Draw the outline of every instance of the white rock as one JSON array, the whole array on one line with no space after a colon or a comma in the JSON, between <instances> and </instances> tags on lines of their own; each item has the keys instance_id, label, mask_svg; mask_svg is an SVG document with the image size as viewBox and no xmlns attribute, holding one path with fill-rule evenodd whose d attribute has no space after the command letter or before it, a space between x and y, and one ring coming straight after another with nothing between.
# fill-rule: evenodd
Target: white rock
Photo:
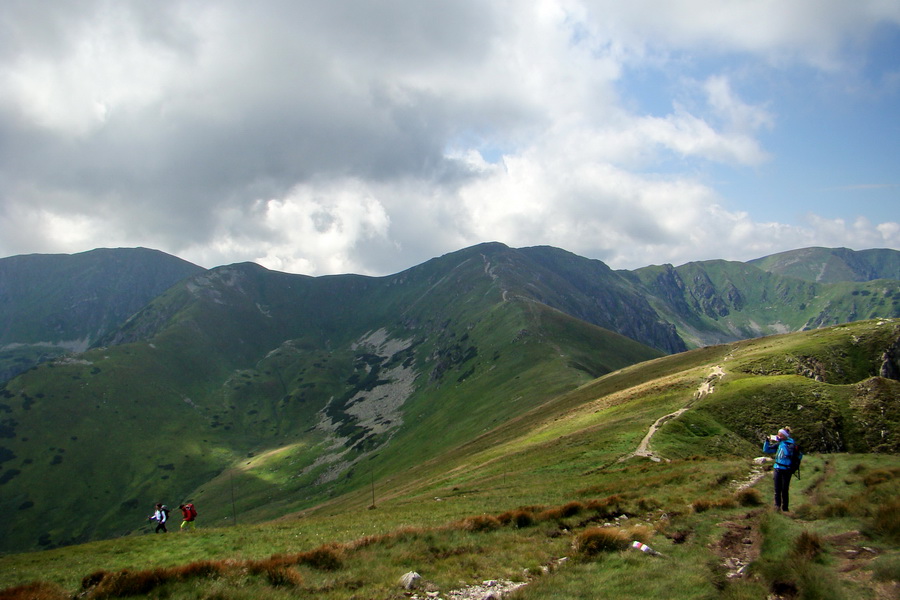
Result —
<instances>
[{"instance_id":1,"label":"white rock","mask_svg":"<svg viewBox=\"0 0 900 600\"><path fill-rule=\"evenodd\" d=\"M413 589L421 585L421 576L416 572L409 572L400 577L400 584L404 589L409 590Z\"/></svg>"}]
</instances>

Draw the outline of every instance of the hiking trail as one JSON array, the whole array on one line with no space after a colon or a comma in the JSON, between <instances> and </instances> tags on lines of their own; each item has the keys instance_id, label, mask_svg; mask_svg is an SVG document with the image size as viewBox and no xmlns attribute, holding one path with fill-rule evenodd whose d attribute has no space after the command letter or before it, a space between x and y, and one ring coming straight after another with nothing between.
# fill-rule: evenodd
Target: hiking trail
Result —
<instances>
[{"instance_id":1,"label":"hiking trail","mask_svg":"<svg viewBox=\"0 0 900 600\"><path fill-rule=\"evenodd\" d=\"M661 427L667 422L679 416L689 409L695 401L699 400L713 392L715 388L714 384L724 376L725 372L720 364L712 367L709 374L700 385L687 405L676 411L659 418L653 423L635 451L620 458L618 462L622 462L636 456L648 458L655 462L660 462L664 460L649 449L649 445L652 438Z\"/></svg>"}]
</instances>

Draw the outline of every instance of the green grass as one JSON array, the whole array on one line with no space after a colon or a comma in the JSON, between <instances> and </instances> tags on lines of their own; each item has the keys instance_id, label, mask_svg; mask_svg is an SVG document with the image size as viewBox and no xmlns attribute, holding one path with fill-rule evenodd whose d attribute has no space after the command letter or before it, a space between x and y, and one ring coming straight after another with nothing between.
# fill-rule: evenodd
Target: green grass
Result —
<instances>
[{"instance_id":1,"label":"green grass","mask_svg":"<svg viewBox=\"0 0 900 600\"><path fill-rule=\"evenodd\" d=\"M803 479L792 482L792 517L768 513L772 489L770 472L755 485L756 494L735 494L736 485L750 476L759 448L752 433L798 415L776 411L782 397L802 398L811 414L843 414L853 403L835 402L832 387L788 374L754 375L732 369L769 352L782 352L787 339L777 338L697 351L627 367L568 391L428 460L385 458L409 466L372 479L370 483L306 508L265 523L253 524L238 515L239 526L213 527L230 508L229 472L207 487L207 501L218 500L218 513L201 508L200 527L195 533L139 534L42 552L0 556L0 588L45 581L19 596L71 597L81 591L83 578L96 574L97 586L131 586L141 598L285 598L300 595L334 598L388 598L403 595L396 582L406 571L418 571L433 589L444 592L487 579L529 581L520 598L592 597L601 589L610 596L637 595L647 598L749 598L783 589L803 598L873 597L879 578L889 578L896 558L900 464L895 454L810 453L804 461ZM245 477L254 476L261 493L284 482L291 461L314 451L314 447L298 443L240 458ZM745 524L763 540L745 578L728 578L719 549L728 522ZM868 568L869 579L849 580L839 568L848 548L841 540L854 531L852 547L872 547L880 558ZM665 424L650 443L660 462L629 456L654 421L686 405L690 410ZM604 530L616 531L619 545L602 552L585 551L579 542ZM716 364L727 372L711 395L698 401L692 393ZM664 556L651 556L621 544L640 539ZM337 557L328 563L309 555ZM408 440L407 451L423 451Z\"/></svg>"}]
</instances>

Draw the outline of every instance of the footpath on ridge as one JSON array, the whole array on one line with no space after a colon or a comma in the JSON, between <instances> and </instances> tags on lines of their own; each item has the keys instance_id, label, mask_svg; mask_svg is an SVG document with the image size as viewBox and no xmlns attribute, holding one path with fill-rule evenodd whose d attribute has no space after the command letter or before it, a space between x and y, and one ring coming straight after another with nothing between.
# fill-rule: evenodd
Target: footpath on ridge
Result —
<instances>
[{"instance_id":1,"label":"footpath on ridge","mask_svg":"<svg viewBox=\"0 0 900 600\"><path fill-rule=\"evenodd\" d=\"M655 462L659 462L664 460L649 449L650 442L652 438L661 427L667 422L679 416L689 409L695 402L712 393L715 388L715 383L725 376L725 372L721 365L715 365L711 370L709 374L698 388L686 406L672 413L662 416L653 423L635 451L624 456L618 459L618 462L623 462L633 457L645 457Z\"/></svg>"}]
</instances>

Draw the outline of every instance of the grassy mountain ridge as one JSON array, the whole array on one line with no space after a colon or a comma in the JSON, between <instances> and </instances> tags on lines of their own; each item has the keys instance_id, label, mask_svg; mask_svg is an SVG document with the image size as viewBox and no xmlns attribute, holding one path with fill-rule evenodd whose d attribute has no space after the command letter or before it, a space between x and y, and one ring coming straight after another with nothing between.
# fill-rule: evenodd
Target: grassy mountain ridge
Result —
<instances>
[{"instance_id":1,"label":"grassy mountain ridge","mask_svg":"<svg viewBox=\"0 0 900 600\"><path fill-rule=\"evenodd\" d=\"M319 504L444 455L600 375L685 347L682 337L696 345L861 318L897 315L897 281L815 284L773 274L745 264L720 261L621 272L561 250L547 247L514 249L492 242L448 254L389 277L333 276L316 278L273 272L248 262L201 272L164 291L89 351L49 362L8 382L0 391L0 508L16 517L0 524L3 551L47 547L140 531L148 506L160 498L172 504L189 497L206 506L204 517L213 523L233 523L232 506L220 500L235 491L235 508L242 521L260 521ZM877 406L885 387L875 386L869 406ZM673 395L691 387L683 382Z\"/></svg>"},{"instance_id":2,"label":"grassy mountain ridge","mask_svg":"<svg viewBox=\"0 0 900 600\"><path fill-rule=\"evenodd\" d=\"M122 248L118 249L100 249L72 255L24 255L0 259L0 382L35 365L39 360L51 358L68 352L85 350L156 296L181 279L203 271L200 267L158 251L141 248Z\"/></svg>"},{"instance_id":3,"label":"grassy mountain ridge","mask_svg":"<svg viewBox=\"0 0 900 600\"><path fill-rule=\"evenodd\" d=\"M783 252L747 262L766 271L813 282L832 283L844 281L862 282L878 279L900 279L900 251L888 249L874 249L855 251L845 248L829 248L813 247Z\"/></svg>"},{"instance_id":4,"label":"grassy mountain ridge","mask_svg":"<svg viewBox=\"0 0 900 600\"><path fill-rule=\"evenodd\" d=\"M765 271L748 263L717 260L686 264L679 267L669 265L645 267L631 273L630 277L645 290L649 301L663 319L673 324L681 336L692 347L727 342L754 337L821 327L851 321L882 317L892 318L900 315L900 283L896 280L882 280L859 282L814 283Z\"/></svg>"},{"instance_id":5,"label":"grassy mountain ridge","mask_svg":"<svg viewBox=\"0 0 900 600\"><path fill-rule=\"evenodd\" d=\"M703 348L627 366L555 396L472 438L412 467L376 475L377 510L365 510L372 500L366 487L265 525L217 528L207 519L194 535L142 536L0 558L0 587L43 579L46 599L81 593L94 598L115 589L140 596L282 598L308 594L331 598L398 597L405 592L396 583L402 573L417 569L442 594L468 583L503 578L529 583L519 594L525 598L589 597L601 588L609 595L638 594L648 598L764 597L787 590L796 597L855 598L886 597L898 554L893 499L900 488L900 415L896 401L900 382L879 376L900 340L900 320L876 320ZM807 452L803 478L792 485L792 519L759 507L771 495L771 476L758 480L750 459L759 454L759 437L789 423ZM620 545L596 553L584 546L600 529L615 537ZM683 408L651 437L648 456L633 456L652 423ZM657 559L626 548L638 538L665 555ZM206 497L202 510L228 498ZM738 491L747 482L751 492Z\"/></svg>"}]
</instances>

